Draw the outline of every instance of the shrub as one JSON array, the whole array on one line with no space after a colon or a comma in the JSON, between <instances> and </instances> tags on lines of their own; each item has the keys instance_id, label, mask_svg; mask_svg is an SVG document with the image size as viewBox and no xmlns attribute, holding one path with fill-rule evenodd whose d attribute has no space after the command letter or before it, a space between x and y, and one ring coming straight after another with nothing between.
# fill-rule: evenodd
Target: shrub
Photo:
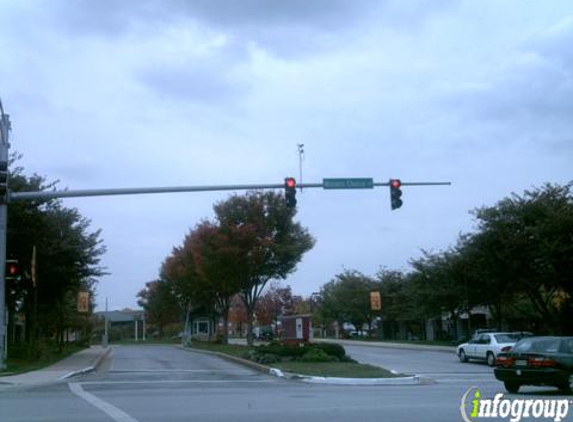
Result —
<instances>
[{"instance_id":1,"label":"shrub","mask_svg":"<svg viewBox=\"0 0 573 422\"><path fill-rule=\"evenodd\" d=\"M312 347L319 349L331 356L338 358L340 360L345 357L346 353L344 347L338 344L330 343L316 343L312 345Z\"/></svg>"},{"instance_id":2,"label":"shrub","mask_svg":"<svg viewBox=\"0 0 573 422\"><path fill-rule=\"evenodd\" d=\"M259 355L257 359L257 362L265 365L275 363L280 361L281 359L279 356L271 354L262 354L264 355Z\"/></svg>"},{"instance_id":3,"label":"shrub","mask_svg":"<svg viewBox=\"0 0 573 422\"><path fill-rule=\"evenodd\" d=\"M300 361L305 362L333 362L339 360L334 356L332 356L326 353L322 350L318 348L309 348L306 352L300 359Z\"/></svg>"},{"instance_id":4,"label":"shrub","mask_svg":"<svg viewBox=\"0 0 573 422\"><path fill-rule=\"evenodd\" d=\"M47 342L39 341L33 344L23 343L17 343L9 346L8 351L8 355L10 358L23 359L42 361L49 359L50 355L54 353L56 346L50 346Z\"/></svg>"},{"instance_id":5,"label":"shrub","mask_svg":"<svg viewBox=\"0 0 573 422\"><path fill-rule=\"evenodd\" d=\"M258 346L256 349L258 353L265 354L272 354L277 355L281 357L301 357L309 349L306 347L291 346L277 343L272 343L266 346Z\"/></svg>"},{"instance_id":6,"label":"shrub","mask_svg":"<svg viewBox=\"0 0 573 422\"><path fill-rule=\"evenodd\" d=\"M246 352L241 356L241 357L248 360L257 361L257 359L259 355L256 351L250 350Z\"/></svg>"}]
</instances>

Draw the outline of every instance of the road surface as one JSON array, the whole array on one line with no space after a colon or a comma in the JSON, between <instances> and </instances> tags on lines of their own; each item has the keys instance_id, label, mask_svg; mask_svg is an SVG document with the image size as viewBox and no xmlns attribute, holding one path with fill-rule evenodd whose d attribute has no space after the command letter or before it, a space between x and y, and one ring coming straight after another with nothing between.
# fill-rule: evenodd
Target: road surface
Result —
<instances>
[{"instance_id":1,"label":"road surface","mask_svg":"<svg viewBox=\"0 0 573 422\"><path fill-rule=\"evenodd\" d=\"M308 384L276 378L226 361L217 357L170 346L142 345L138 346L117 346L97 373L71 379L64 383L25 390L11 390L0 393L0 421L64 422L69 421L145 422L198 421L266 422L271 421L378 422L461 421L459 406L463 393L474 384L481 389L483 398L504 390L491 374L491 369L482 364L462 364L446 353L396 350L357 346L349 346L348 350L354 358L407 373L437 374L438 383L430 385L402 386L344 386ZM544 389L541 395L545 398L560 398L553 389ZM525 393L518 397L529 397Z\"/></svg>"}]
</instances>

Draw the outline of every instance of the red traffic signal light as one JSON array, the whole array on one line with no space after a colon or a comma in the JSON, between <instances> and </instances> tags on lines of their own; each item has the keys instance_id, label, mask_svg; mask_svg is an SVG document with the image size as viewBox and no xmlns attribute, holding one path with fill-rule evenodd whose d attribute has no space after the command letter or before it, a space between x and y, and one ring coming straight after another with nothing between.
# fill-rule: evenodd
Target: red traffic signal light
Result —
<instances>
[{"instance_id":1,"label":"red traffic signal light","mask_svg":"<svg viewBox=\"0 0 573 422\"><path fill-rule=\"evenodd\" d=\"M402 185L400 179L390 179L389 183L391 199L391 209L394 210L401 207L403 203L402 199L401 201L402 192L400 188Z\"/></svg>"},{"instance_id":2,"label":"red traffic signal light","mask_svg":"<svg viewBox=\"0 0 573 422\"><path fill-rule=\"evenodd\" d=\"M13 278L18 277L20 272L19 266L17 260L7 260L6 263L6 271L5 275L8 279L10 277Z\"/></svg>"},{"instance_id":3,"label":"red traffic signal light","mask_svg":"<svg viewBox=\"0 0 573 422\"><path fill-rule=\"evenodd\" d=\"M399 179L391 179L390 184L393 188L400 188L401 186L401 180Z\"/></svg>"},{"instance_id":4,"label":"red traffic signal light","mask_svg":"<svg viewBox=\"0 0 573 422\"><path fill-rule=\"evenodd\" d=\"M296 181L293 177L285 178L285 199L287 208L295 208L297 203L296 196Z\"/></svg>"}]
</instances>

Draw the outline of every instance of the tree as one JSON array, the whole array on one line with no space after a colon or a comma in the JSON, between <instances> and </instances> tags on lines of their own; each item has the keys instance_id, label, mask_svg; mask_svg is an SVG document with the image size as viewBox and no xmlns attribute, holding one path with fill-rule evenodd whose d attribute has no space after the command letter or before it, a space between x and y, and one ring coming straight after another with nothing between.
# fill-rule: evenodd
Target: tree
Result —
<instances>
[{"instance_id":1,"label":"tree","mask_svg":"<svg viewBox=\"0 0 573 422\"><path fill-rule=\"evenodd\" d=\"M389 334L390 338L396 338L398 334L398 323L408 321L420 320L424 318L425 312L423 307L424 301L424 291L413 281L412 277L399 271L382 268L376 275L377 288L380 292L381 298L381 310L379 314L382 320L382 329Z\"/></svg>"},{"instance_id":2,"label":"tree","mask_svg":"<svg viewBox=\"0 0 573 422\"><path fill-rule=\"evenodd\" d=\"M242 300L239 294L237 294L232 297L231 302L229 314L229 322L234 325L237 331L235 332L242 336L243 334L243 327L247 326L248 319L246 309Z\"/></svg>"},{"instance_id":3,"label":"tree","mask_svg":"<svg viewBox=\"0 0 573 422\"><path fill-rule=\"evenodd\" d=\"M241 264L242 251L228 241L227 235L216 225L205 220L203 223L199 224L186 240L188 243L194 260L194 264L201 283L199 287L205 295L209 296L215 305L217 313L221 315L223 320L223 332L222 341L225 345L228 341L228 330L229 314L232 298L239 290L240 279L237 275L236 270Z\"/></svg>"},{"instance_id":4,"label":"tree","mask_svg":"<svg viewBox=\"0 0 573 422\"><path fill-rule=\"evenodd\" d=\"M570 277L573 272L573 181L563 186L547 184L540 188L525 192L522 196L515 194L500 201L494 207L484 207L473 211L478 223L478 232L472 237L472 245L483 270L482 280L489 280L488 286L493 295L490 299L492 306L497 309L499 322L503 319L502 311L507 304L508 296L517 299L521 294L529 299L534 308L549 327L550 331L573 334L573 284Z\"/></svg>"},{"instance_id":5,"label":"tree","mask_svg":"<svg viewBox=\"0 0 573 422\"><path fill-rule=\"evenodd\" d=\"M75 302L79 290L90 290L92 299L98 277L104 274L104 269L99 266L100 256L106 251L100 238L101 231L90 231L90 221L81 215L76 209L64 207L59 200L18 201L10 203L8 217L7 248L7 257L17 259L22 270L20 278L7 283L7 304L11 317L9 323L13 324L13 317L18 313L26 313L26 341L35 342L38 337L49 338L55 337L62 347L65 329L80 325L85 318L77 314ZM39 191L53 189L56 183L46 183L45 178L35 175L27 177L22 168L16 168L11 172L10 185L13 191ZM32 257L34 248L36 249L36 262L35 281L31 276Z\"/></svg>"},{"instance_id":6,"label":"tree","mask_svg":"<svg viewBox=\"0 0 573 422\"><path fill-rule=\"evenodd\" d=\"M311 235L300 224L293 221L295 210L287 208L282 195L274 192L251 192L242 196L234 195L225 201L216 204L214 208L217 220L223 234L227 238L228 246L238 253L235 270L239 283L240 294L246 308L248 317L247 340L250 346L253 342L253 317L257 303L268 281L272 279L284 279L293 272L305 253L313 247L315 242Z\"/></svg>"},{"instance_id":7,"label":"tree","mask_svg":"<svg viewBox=\"0 0 573 422\"><path fill-rule=\"evenodd\" d=\"M261 297L257 305L256 311L257 319L261 325L269 325L274 324L276 330L278 325L279 317L283 315L292 315L294 308L294 304L291 286L282 287L277 283L273 282Z\"/></svg>"},{"instance_id":8,"label":"tree","mask_svg":"<svg viewBox=\"0 0 573 422\"><path fill-rule=\"evenodd\" d=\"M164 280L156 280L151 282L146 283L146 287L137 294L138 298L138 303L145 310L146 316L146 320L150 326L154 327L158 330L160 337L164 337L164 328L169 325L179 323L181 319L182 310L170 283Z\"/></svg>"},{"instance_id":9,"label":"tree","mask_svg":"<svg viewBox=\"0 0 573 422\"><path fill-rule=\"evenodd\" d=\"M326 320L336 321L341 327L344 322L349 322L354 326L356 330L361 330L366 323L369 327L369 332L376 312L371 310L370 299L370 292L376 288L376 284L374 280L355 270L345 270L344 272L336 275L333 280L326 284L321 289L321 313Z\"/></svg>"},{"instance_id":10,"label":"tree","mask_svg":"<svg viewBox=\"0 0 573 422\"><path fill-rule=\"evenodd\" d=\"M462 255L454 248L441 253L430 253L423 250L423 256L410 262L414 270L408 277L413 288L416 301L419 305L418 309L422 312L421 319L425 320L429 318L441 318L444 312L452 322L454 331L452 334L454 338L458 338L457 327L457 322L461 313L468 310L468 284L467 277L468 269Z\"/></svg>"},{"instance_id":11,"label":"tree","mask_svg":"<svg viewBox=\"0 0 573 422\"><path fill-rule=\"evenodd\" d=\"M178 247L174 247L170 256L167 257L162 264L160 272L160 280L163 280L171 286L175 299L178 303L181 309L185 311L186 324L188 323L191 316L197 314L208 315L214 318L215 302L212 292L203 288L203 282L197 270L191 247L191 238L193 231L190 231L186 236L182 245Z\"/></svg>"}]
</instances>

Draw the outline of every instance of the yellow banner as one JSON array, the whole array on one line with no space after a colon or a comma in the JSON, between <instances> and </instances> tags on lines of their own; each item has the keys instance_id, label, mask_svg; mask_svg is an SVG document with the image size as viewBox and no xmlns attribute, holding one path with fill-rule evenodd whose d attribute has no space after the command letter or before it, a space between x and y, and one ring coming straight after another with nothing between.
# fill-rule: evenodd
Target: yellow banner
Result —
<instances>
[{"instance_id":1,"label":"yellow banner","mask_svg":"<svg viewBox=\"0 0 573 422\"><path fill-rule=\"evenodd\" d=\"M77 311L83 313L89 312L89 292L81 291L79 293L78 291L77 304Z\"/></svg>"},{"instance_id":2,"label":"yellow banner","mask_svg":"<svg viewBox=\"0 0 573 422\"><path fill-rule=\"evenodd\" d=\"M379 291L374 291L370 293L370 297L371 309L377 311L381 310L381 296Z\"/></svg>"}]
</instances>

